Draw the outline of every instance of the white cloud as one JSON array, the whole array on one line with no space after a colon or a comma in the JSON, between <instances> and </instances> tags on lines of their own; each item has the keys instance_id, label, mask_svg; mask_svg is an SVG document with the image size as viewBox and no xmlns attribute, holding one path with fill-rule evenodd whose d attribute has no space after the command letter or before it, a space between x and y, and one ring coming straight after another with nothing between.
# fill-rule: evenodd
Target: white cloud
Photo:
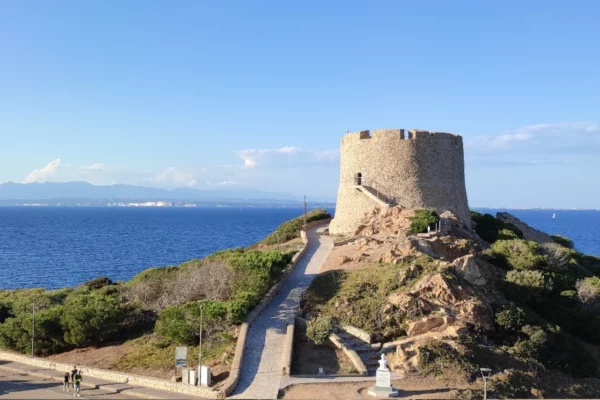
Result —
<instances>
[{"instance_id":1,"label":"white cloud","mask_svg":"<svg viewBox=\"0 0 600 400\"><path fill-rule=\"evenodd\" d=\"M522 165L569 164L587 162L591 159L595 159L600 151L600 136L597 123L592 121L582 121L580 122L558 123L549 123L524 126L499 135L485 135L465 140L466 156L468 160L475 160L482 166L505 165Z\"/></svg>"},{"instance_id":2,"label":"white cloud","mask_svg":"<svg viewBox=\"0 0 600 400\"><path fill-rule=\"evenodd\" d=\"M169 167L158 173L150 173L150 176L143 179L161 186L168 187L172 186L177 187L193 187L197 185L197 179L195 178L199 172L198 170L190 167Z\"/></svg>"},{"instance_id":3,"label":"white cloud","mask_svg":"<svg viewBox=\"0 0 600 400\"><path fill-rule=\"evenodd\" d=\"M286 146L278 149L250 149L237 151L236 154L243 160L245 168L268 167L291 167L303 165L328 163L335 162L339 159L339 150L335 150L319 151L304 149L292 146Z\"/></svg>"},{"instance_id":4,"label":"white cloud","mask_svg":"<svg viewBox=\"0 0 600 400\"><path fill-rule=\"evenodd\" d=\"M598 132L598 123L591 121L580 121L582 122L559 123L551 123L531 125L518 128L506 133L497 135L483 135L465 140L465 146L470 153L486 153L501 152L509 149L512 151L522 149L535 150L535 149L544 151L544 149L561 147L566 148L572 148L586 142L593 145L597 138L589 135Z\"/></svg>"},{"instance_id":5,"label":"white cloud","mask_svg":"<svg viewBox=\"0 0 600 400\"><path fill-rule=\"evenodd\" d=\"M63 163L58 159L41 168L34 170L25 178L25 182L42 181L67 182L72 181L84 181L97 185L127 184L166 188L200 188L204 187L221 188L233 186L278 191L294 183L294 190L311 192L311 190L318 190L319 184L314 183L314 179L308 179L305 168L315 167L331 178L331 190L335 192L339 153L338 149L322 151L304 149L293 145L272 149L253 149L233 152L241 161L234 164L188 166L169 166L165 168L152 168L145 170L138 169L132 166L117 166L102 162L88 163L80 165ZM307 188L301 189L297 186L306 181ZM322 181L322 186L330 187Z\"/></svg>"},{"instance_id":6,"label":"white cloud","mask_svg":"<svg viewBox=\"0 0 600 400\"><path fill-rule=\"evenodd\" d=\"M44 182L50 180L56 175L57 170L61 165L61 161L59 157L41 168L34 170L25 177L24 182L25 183L40 182Z\"/></svg>"}]
</instances>

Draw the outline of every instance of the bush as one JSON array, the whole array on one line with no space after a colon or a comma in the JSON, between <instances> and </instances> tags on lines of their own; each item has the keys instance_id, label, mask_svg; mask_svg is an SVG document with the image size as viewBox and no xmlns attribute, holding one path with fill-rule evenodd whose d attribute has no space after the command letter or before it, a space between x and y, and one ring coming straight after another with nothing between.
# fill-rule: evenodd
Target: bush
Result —
<instances>
[{"instance_id":1,"label":"bush","mask_svg":"<svg viewBox=\"0 0 600 400\"><path fill-rule=\"evenodd\" d=\"M471 211L472 220L476 223L476 233L484 240L489 243L493 243L500 239L503 240L515 238L523 239L523 234L521 230L512 224L503 222L489 214L483 214L473 211Z\"/></svg>"},{"instance_id":2,"label":"bush","mask_svg":"<svg viewBox=\"0 0 600 400\"><path fill-rule=\"evenodd\" d=\"M541 327L527 325L522 328L522 333L526 335L528 338L521 339L512 347L512 352L522 357L529 358L538 358L539 356L544 350L547 343L547 334Z\"/></svg>"},{"instance_id":3,"label":"bush","mask_svg":"<svg viewBox=\"0 0 600 400\"><path fill-rule=\"evenodd\" d=\"M119 301L113 297L102 296L92 293L93 294L71 296L66 299L64 311L61 320L61 324L65 332L64 336L67 343L77 346L97 345L108 339L120 330L126 311Z\"/></svg>"},{"instance_id":4,"label":"bush","mask_svg":"<svg viewBox=\"0 0 600 400\"><path fill-rule=\"evenodd\" d=\"M415 234L422 233L426 233L429 226L431 229L435 229L435 225L439 222L439 215L435 212L431 210L415 210L415 215L410 218L411 222L410 231Z\"/></svg>"},{"instance_id":5,"label":"bush","mask_svg":"<svg viewBox=\"0 0 600 400\"><path fill-rule=\"evenodd\" d=\"M591 354L587 351L579 341L572 336L562 332L556 333L549 333L547 343L540 355L540 361L548 368L560 370L570 373L577 378L590 377L595 376L597 368L595 360Z\"/></svg>"},{"instance_id":6,"label":"bush","mask_svg":"<svg viewBox=\"0 0 600 400\"><path fill-rule=\"evenodd\" d=\"M418 350L418 361L419 367L426 374L436 376L446 376L450 374L458 374L465 380L469 380L477 370L477 368L470 359L470 354L463 354L447 343L433 339L429 339L422 344Z\"/></svg>"},{"instance_id":7,"label":"bush","mask_svg":"<svg viewBox=\"0 0 600 400\"><path fill-rule=\"evenodd\" d=\"M545 265L546 257L541 254L541 250L538 244L532 241L527 241L520 239L516 239L514 240L499 240L492 244L492 249L495 254L505 258L508 264L513 268L519 270L529 270L538 269Z\"/></svg>"},{"instance_id":8,"label":"bush","mask_svg":"<svg viewBox=\"0 0 600 400\"><path fill-rule=\"evenodd\" d=\"M577 295L582 304L588 307L597 308L600 302L600 277L590 277L584 279L577 282L576 287L577 291Z\"/></svg>"},{"instance_id":9,"label":"bush","mask_svg":"<svg viewBox=\"0 0 600 400\"><path fill-rule=\"evenodd\" d=\"M334 326L333 319L329 317L325 316L320 316L307 322L307 337L311 340L317 345L323 344L332 333Z\"/></svg>"},{"instance_id":10,"label":"bush","mask_svg":"<svg viewBox=\"0 0 600 400\"><path fill-rule=\"evenodd\" d=\"M101 277L99 277L88 281L83 285L88 287L91 289L99 289L106 286L112 285L113 283L111 279L105 276Z\"/></svg>"},{"instance_id":11,"label":"bush","mask_svg":"<svg viewBox=\"0 0 600 400\"><path fill-rule=\"evenodd\" d=\"M523 326L525 319L525 312L520 308L504 307L496 313L495 316L495 321L499 328L505 330L514 331L518 331Z\"/></svg>"},{"instance_id":12,"label":"bush","mask_svg":"<svg viewBox=\"0 0 600 400\"><path fill-rule=\"evenodd\" d=\"M570 239L566 237L559 235L550 235L553 241L562 246L571 249L573 249L574 245L573 241Z\"/></svg>"},{"instance_id":13,"label":"bush","mask_svg":"<svg viewBox=\"0 0 600 400\"><path fill-rule=\"evenodd\" d=\"M271 245L291 240L300 236L300 232L304 223L304 217L303 215L280 224L276 230L276 231L267 236L262 242L263 244ZM320 220L331 218L331 215L324 209L314 209L307 213L307 223Z\"/></svg>"},{"instance_id":14,"label":"bush","mask_svg":"<svg viewBox=\"0 0 600 400\"><path fill-rule=\"evenodd\" d=\"M501 284L501 288L504 293L509 299L521 304L524 304L530 301L531 299L551 290L552 286L552 282L546 278L542 272L538 271L509 271L506 276L505 281Z\"/></svg>"},{"instance_id":15,"label":"bush","mask_svg":"<svg viewBox=\"0 0 600 400\"><path fill-rule=\"evenodd\" d=\"M158 320L155 326L155 332L172 343L181 344L193 344L199 336L200 323L202 318L203 335L211 336L214 332L224 329L228 314L228 305L224 302L213 300L198 302L188 302L183 305L167 307L161 312Z\"/></svg>"}]
</instances>

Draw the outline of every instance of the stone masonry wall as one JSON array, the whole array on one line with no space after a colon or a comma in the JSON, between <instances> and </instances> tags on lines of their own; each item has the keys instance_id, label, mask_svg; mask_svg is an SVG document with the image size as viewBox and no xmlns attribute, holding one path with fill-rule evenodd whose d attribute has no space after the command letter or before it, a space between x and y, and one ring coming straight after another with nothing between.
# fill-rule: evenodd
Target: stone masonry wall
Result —
<instances>
[{"instance_id":1,"label":"stone masonry wall","mask_svg":"<svg viewBox=\"0 0 600 400\"><path fill-rule=\"evenodd\" d=\"M460 221L469 226L471 221L465 185L463 144L461 136L448 133L434 132L419 130L385 129L344 134L341 144L340 179L335 217L330 226L330 233L335 234L352 234L365 212L372 210L377 205L354 187L355 173L362 172L362 185L377 190L387 197L395 199L396 204L408 208L424 208L433 209L439 213L449 210L455 214Z\"/></svg>"}]
</instances>

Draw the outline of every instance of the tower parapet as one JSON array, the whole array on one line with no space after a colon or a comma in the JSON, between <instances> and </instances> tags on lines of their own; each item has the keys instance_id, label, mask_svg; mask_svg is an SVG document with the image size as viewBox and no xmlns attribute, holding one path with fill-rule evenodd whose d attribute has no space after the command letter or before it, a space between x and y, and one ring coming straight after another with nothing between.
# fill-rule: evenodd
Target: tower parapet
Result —
<instances>
[{"instance_id":1,"label":"tower parapet","mask_svg":"<svg viewBox=\"0 0 600 400\"><path fill-rule=\"evenodd\" d=\"M422 208L433 209L440 213L448 210L454 213L462 223L470 226L470 214L465 186L463 141L461 136L455 134L418 129L378 129L349 133L343 136L341 141L340 178L335 218L330 225L330 233L335 234L345 234L352 233L360 222L364 213L373 209L377 204L365 194L373 192L393 203L408 208ZM357 177L360 177L361 188L357 188Z\"/></svg>"}]
</instances>

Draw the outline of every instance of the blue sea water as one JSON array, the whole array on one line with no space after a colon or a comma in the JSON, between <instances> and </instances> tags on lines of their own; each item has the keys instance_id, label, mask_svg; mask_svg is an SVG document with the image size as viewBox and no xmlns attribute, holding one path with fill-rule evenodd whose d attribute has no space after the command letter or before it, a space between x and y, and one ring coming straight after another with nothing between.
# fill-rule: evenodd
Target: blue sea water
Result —
<instances>
[{"instance_id":1,"label":"blue sea water","mask_svg":"<svg viewBox=\"0 0 600 400\"><path fill-rule=\"evenodd\" d=\"M193 258L201 258L220 249L253 244L271 232L282 222L302 214L302 209L277 208L41 208L0 207L0 289L35 287L57 288L76 285L99 276L108 276L114 280L126 280L148 267L174 265ZM509 211L538 229L567 236L574 240L577 249L585 253L600 255L600 211L556 211L556 218L552 219L552 210L513 210ZM480 210L496 214L496 210Z\"/></svg>"},{"instance_id":2,"label":"blue sea water","mask_svg":"<svg viewBox=\"0 0 600 400\"><path fill-rule=\"evenodd\" d=\"M600 210L517 210L495 209L476 209L476 211L491 214L495 216L497 212L508 212L535 228L540 230L549 234L557 234L568 237L574 241L575 249L581 252L592 255L600 256ZM552 218L554 213L556 218Z\"/></svg>"},{"instance_id":3,"label":"blue sea water","mask_svg":"<svg viewBox=\"0 0 600 400\"><path fill-rule=\"evenodd\" d=\"M58 208L0 207L0 289L35 287L56 288L76 285L99 276L107 276L114 280L128 280L139 272L152 266L175 265L194 258L200 258L222 249L253 244L265 237L282 222L301 215L304 210L296 208L87 208Z\"/></svg>"}]
</instances>

